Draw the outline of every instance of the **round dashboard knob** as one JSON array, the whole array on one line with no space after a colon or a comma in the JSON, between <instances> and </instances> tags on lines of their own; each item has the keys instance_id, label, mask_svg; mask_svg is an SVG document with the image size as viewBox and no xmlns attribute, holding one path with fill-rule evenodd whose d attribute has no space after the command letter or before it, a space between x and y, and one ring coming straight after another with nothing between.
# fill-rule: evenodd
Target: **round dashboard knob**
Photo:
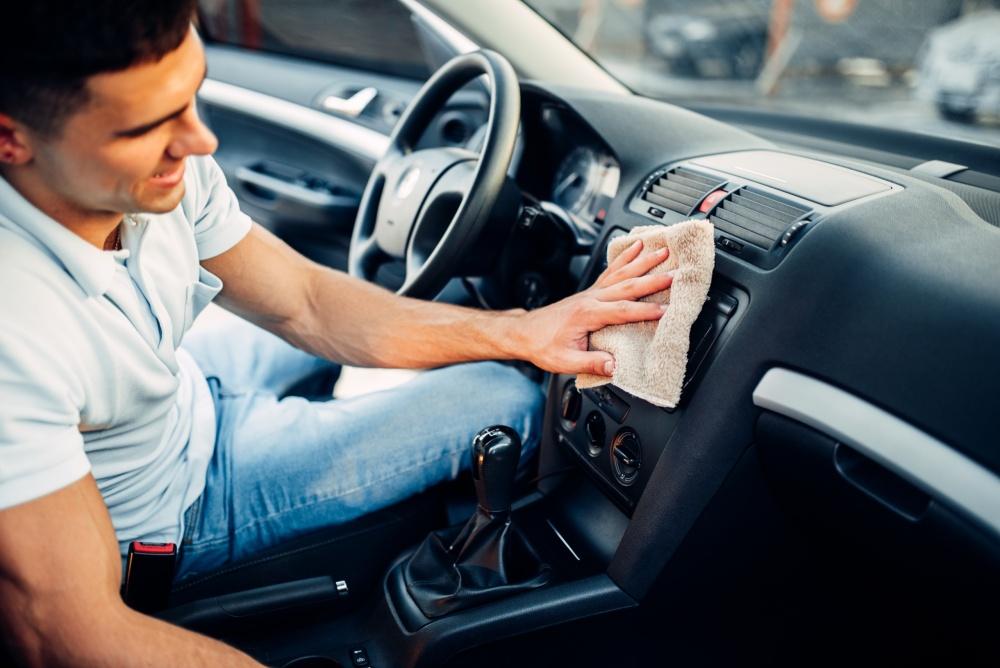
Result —
<instances>
[{"instance_id":1,"label":"round dashboard knob","mask_svg":"<svg viewBox=\"0 0 1000 668\"><path fill-rule=\"evenodd\" d=\"M581 394L575 385L575 381L571 380L564 386L561 398L561 407L560 411L561 417L567 429L572 429L576 424L581 412Z\"/></svg>"},{"instance_id":2,"label":"round dashboard knob","mask_svg":"<svg viewBox=\"0 0 1000 668\"><path fill-rule=\"evenodd\" d=\"M638 434L633 429L625 428L616 434L610 450L611 464L616 480L621 484L626 486L632 484L638 476L642 461L642 450Z\"/></svg>"}]
</instances>

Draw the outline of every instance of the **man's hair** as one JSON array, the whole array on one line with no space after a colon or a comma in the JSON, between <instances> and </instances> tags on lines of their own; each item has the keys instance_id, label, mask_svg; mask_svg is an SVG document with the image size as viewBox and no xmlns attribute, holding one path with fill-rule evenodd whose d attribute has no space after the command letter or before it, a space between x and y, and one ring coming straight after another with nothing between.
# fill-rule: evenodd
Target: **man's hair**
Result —
<instances>
[{"instance_id":1,"label":"man's hair","mask_svg":"<svg viewBox=\"0 0 1000 668\"><path fill-rule=\"evenodd\" d=\"M197 0L23 0L3 10L4 37L0 40L0 112L18 120L44 136L58 135L65 119L88 102L87 79L97 74L120 71L137 64L156 61L179 46L184 39L194 15Z\"/></svg>"}]
</instances>

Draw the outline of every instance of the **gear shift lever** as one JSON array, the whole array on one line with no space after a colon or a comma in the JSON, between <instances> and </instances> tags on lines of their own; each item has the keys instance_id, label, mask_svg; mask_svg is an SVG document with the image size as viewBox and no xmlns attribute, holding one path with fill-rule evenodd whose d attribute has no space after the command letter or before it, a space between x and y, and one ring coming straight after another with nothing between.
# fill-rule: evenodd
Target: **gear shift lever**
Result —
<instances>
[{"instance_id":1,"label":"gear shift lever","mask_svg":"<svg viewBox=\"0 0 1000 668\"><path fill-rule=\"evenodd\" d=\"M474 437L473 446L472 473L479 507L492 517L502 513L509 513L514 489L514 481L521 453L521 442L517 433L509 427L500 425L483 429Z\"/></svg>"},{"instance_id":2,"label":"gear shift lever","mask_svg":"<svg viewBox=\"0 0 1000 668\"><path fill-rule=\"evenodd\" d=\"M416 604L428 618L435 618L456 610L543 585L550 579L551 571L540 559L511 521L511 505L522 444L517 433L508 426L493 426L480 431L473 439L472 469L478 504L475 513L460 530L452 529L431 533L403 566L403 575L407 589Z\"/></svg>"}]
</instances>

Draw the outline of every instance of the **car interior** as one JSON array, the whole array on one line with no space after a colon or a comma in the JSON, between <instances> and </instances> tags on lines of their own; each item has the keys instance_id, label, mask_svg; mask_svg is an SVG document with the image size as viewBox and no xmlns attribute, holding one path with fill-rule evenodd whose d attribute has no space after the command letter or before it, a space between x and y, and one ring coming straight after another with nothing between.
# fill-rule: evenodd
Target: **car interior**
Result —
<instances>
[{"instance_id":1,"label":"car interior","mask_svg":"<svg viewBox=\"0 0 1000 668\"><path fill-rule=\"evenodd\" d=\"M663 409L610 385L579 391L573 377L531 370L548 392L540 447L528 475L515 478L520 448L516 435L488 424L470 446L479 462L471 473L396 506L301 539L175 588L158 617L222 639L270 666L552 666L904 664L997 665L1000 573L1000 149L912 132L712 104L684 107L634 94L520 2L400 1L407 37L397 37L427 65L424 79L214 42L206 32L209 76L198 96L203 117L220 139L218 160L247 213L310 258L407 295L493 309L538 308L589 286L603 269L609 241L636 227L707 218L715 227L716 264L708 300L693 327L681 404ZM469 577L465 563L502 564L498 582Z\"/></svg>"}]
</instances>

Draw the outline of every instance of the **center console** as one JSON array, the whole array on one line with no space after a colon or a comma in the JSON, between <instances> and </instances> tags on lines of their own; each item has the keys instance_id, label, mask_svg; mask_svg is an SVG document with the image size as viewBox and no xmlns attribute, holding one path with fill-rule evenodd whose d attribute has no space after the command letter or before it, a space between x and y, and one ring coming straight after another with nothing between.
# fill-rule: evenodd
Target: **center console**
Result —
<instances>
[{"instance_id":1,"label":"center console","mask_svg":"<svg viewBox=\"0 0 1000 668\"><path fill-rule=\"evenodd\" d=\"M748 301L746 293L734 286L716 283L710 291L707 304L691 329L687 371L680 404L675 408L659 408L610 384L581 391L576 388L573 376L559 375L553 385L558 391L558 413L551 425L552 437L600 486L610 499L629 515L645 490L654 466L683 412L686 396L691 392L731 321Z\"/></svg>"}]
</instances>

